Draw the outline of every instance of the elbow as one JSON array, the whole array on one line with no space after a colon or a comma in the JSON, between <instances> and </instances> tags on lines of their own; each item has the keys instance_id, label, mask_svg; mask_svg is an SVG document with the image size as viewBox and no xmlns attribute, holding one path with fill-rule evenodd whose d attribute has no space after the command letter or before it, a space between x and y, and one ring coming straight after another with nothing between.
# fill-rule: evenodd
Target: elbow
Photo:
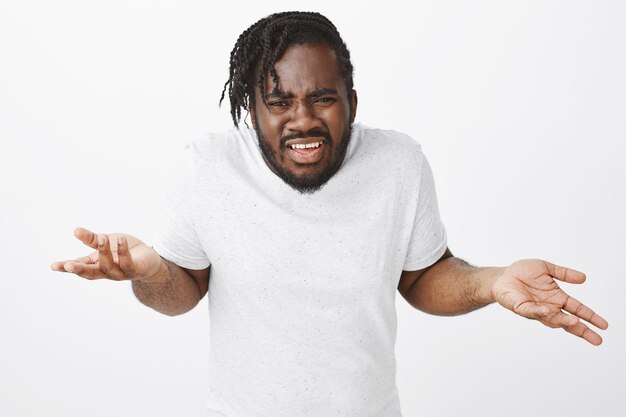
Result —
<instances>
[{"instance_id":1,"label":"elbow","mask_svg":"<svg viewBox=\"0 0 626 417\"><path fill-rule=\"evenodd\" d=\"M157 312L170 317L180 316L192 310L198 304L200 300L199 299L192 302L181 303L169 302L164 302L153 304L149 304L144 302L140 300L143 304L149 307Z\"/></svg>"},{"instance_id":2,"label":"elbow","mask_svg":"<svg viewBox=\"0 0 626 417\"><path fill-rule=\"evenodd\" d=\"M165 306L161 305L157 306L147 304L142 302L145 305L149 307L153 310L157 312L170 317L174 317L182 315L192 310L195 306L188 307L174 306Z\"/></svg>"},{"instance_id":3,"label":"elbow","mask_svg":"<svg viewBox=\"0 0 626 417\"><path fill-rule=\"evenodd\" d=\"M407 302L415 309L431 315L442 316L456 316L465 314L473 310L471 309L464 308L456 303L444 294L433 292L435 293L429 293L426 291L421 291L416 288L412 288L412 291L401 293Z\"/></svg>"},{"instance_id":4,"label":"elbow","mask_svg":"<svg viewBox=\"0 0 626 417\"><path fill-rule=\"evenodd\" d=\"M410 305L415 309L429 314L435 314L433 309L428 307L430 304L420 296L419 292L417 292L412 287L410 291L400 291L401 294L406 301Z\"/></svg>"}]
</instances>

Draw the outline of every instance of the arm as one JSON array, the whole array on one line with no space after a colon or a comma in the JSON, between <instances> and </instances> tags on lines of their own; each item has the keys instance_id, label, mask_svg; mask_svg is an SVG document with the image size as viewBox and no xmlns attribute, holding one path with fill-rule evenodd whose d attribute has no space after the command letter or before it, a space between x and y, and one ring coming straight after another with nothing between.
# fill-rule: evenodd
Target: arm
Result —
<instances>
[{"instance_id":1,"label":"arm","mask_svg":"<svg viewBox=\"0 0 626 417\"><path fill-rule=\"evenodd\" d=\"M453 256L448 248L443 256L434 264L428 268L416 271L403 271L398 288L403 297L415 308L430 314L448 316L464 314L485 306L495 301L491 292L491 288L495 280L505 268L479 268L473 267L464 261Z\"/></svg>"},{"instance_id":2,"label":"arm","mask_svg":"<svg viewBox=\"0 0 626 417\"><path fill-rule=\"evenodd\" d=\"M191 270L182 268L171 262L161 258L160 268L156 275L145 279L132 280L132 286L133 292L139 301L161 313L172 316L185 313L195 307L208 291L209 274L210 268L202 270Z\"/></svg>"},{"instance_id":3,"label":"arm","mask_svg":"<svg viewBox=\"0 0 626 417\"><path fill-rule=\"evenodd\" d=\"M207 294L210 268L199 270L184 269L160 257L154 249L133 236L125 234L97 234L85 229L77 228L74 235L86 245L97 250L89 255L72 260L54 262L50 267L55 271L72 273L89 280L104 278L117 281L130 280L136 297L144 304L159 312L172 316L182 314L192 309Z\"/></svg>"},{"instance_id":4,"label":"arm","mask_svg":"<svg viewBox=\"0 0 626 417\"><path fill-rule=\"evenodd\" d=\"M448 250L433 266L417 271L403 271L398 288L405 299L416 308L432 314L453 315L463 314L497 301L500 305L524 317L536 320L549 327L560 328L586 340L591 344L598 345L602 343L602 337L579 320L581 319L603 330L609 326L605 320L579 301L565 293L557 284L556 280L576 284L582 284L586 278L583 273L536 259L518 261L505 268L480 268L474 267L455 257Z\"/></svg>"}]
</instances>

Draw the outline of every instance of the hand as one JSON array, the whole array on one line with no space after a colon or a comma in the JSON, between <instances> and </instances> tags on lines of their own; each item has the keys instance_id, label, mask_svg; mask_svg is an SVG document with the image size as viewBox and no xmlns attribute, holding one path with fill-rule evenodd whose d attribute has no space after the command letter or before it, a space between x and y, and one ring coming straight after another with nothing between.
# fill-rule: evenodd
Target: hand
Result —
<instances>
[{"instance_id":1,"label":"hand","mask_svg":"<svg viewBox=\"0 0 626 417\"><path fill-rule=\"evenodd\" d=\"M492 293L499 304L524 317L537 320L552 328L562 328L568 332L584 339L594 345L601 345L602 337L579 320L582 319L600 329L605 330L608 326L607 321L595 313L589 308L563 291L558 285L555 279L565 282L577 284L583 283L586 278L584 273L556 265L540 260L523 260L514 263L504 270L502 274L495 282L492 288Z\"/></svg>"},{"instance_id":2,"label":"hand","mask_svg":"<svg viewBox=\"0 0 626 417\"><path fill-rule=\"evenodd\" d=\"M75 236L86 245L97 250L89 255L72 260L54 262L51 266L52 270L62 272L69 272L90 280L104 278L114 280L122 280L145 279L155 276L159 270L162 260L156 251L135 237L125 234L97 234L82 228L77 228L74 232Z\"/></svg>"}]
</instances>

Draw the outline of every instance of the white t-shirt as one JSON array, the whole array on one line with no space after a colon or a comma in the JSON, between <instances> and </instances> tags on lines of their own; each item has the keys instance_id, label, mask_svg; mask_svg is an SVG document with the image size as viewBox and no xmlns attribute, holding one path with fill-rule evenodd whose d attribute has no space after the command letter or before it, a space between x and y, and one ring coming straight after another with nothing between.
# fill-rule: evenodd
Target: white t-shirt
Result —
<instances>
[{"instance_id":1,"label":"white t-shirt","mask_svg":"<svg viewBox=\"0 0 626 417\"><path fill-rule=\"evenodd\" d=\"M163 220L154 247L162 257L184 268L203 269L211 265L209 288L210 344L210 391L208 403L210 417L240 417L401 416L397 389L394 346L396 337L395 295L402 270L420 270L435 263L446 250L446 233L439 214L431 169L417 142L403 134L354 124L351 142L340 170L320 190L312 194L301 194L287 185L264 163L254 130L242 128L190 143L186 150L186 160L176 185L166 197Z\"/></svg>"}]
</instances>

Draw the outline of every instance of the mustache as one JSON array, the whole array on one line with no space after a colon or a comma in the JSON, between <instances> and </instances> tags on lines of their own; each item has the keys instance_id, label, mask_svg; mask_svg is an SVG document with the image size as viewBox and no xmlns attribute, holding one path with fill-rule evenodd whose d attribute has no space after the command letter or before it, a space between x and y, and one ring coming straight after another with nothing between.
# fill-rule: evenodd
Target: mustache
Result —
<instances>
[{"instance_id":1,"label":"mustache","mask_svg":"<svg viewBox=\"0 0 626 417\"><path fill-rule=\"evenodd\" d=\"M332 141L330 133L319 129L312 129L306 132L295 132L288 135L282 136L280 140L280 144L281 148L284 148L287 141L300 138L318 137L322 137L330 144Z\"/></svg>"}]
</instances>

